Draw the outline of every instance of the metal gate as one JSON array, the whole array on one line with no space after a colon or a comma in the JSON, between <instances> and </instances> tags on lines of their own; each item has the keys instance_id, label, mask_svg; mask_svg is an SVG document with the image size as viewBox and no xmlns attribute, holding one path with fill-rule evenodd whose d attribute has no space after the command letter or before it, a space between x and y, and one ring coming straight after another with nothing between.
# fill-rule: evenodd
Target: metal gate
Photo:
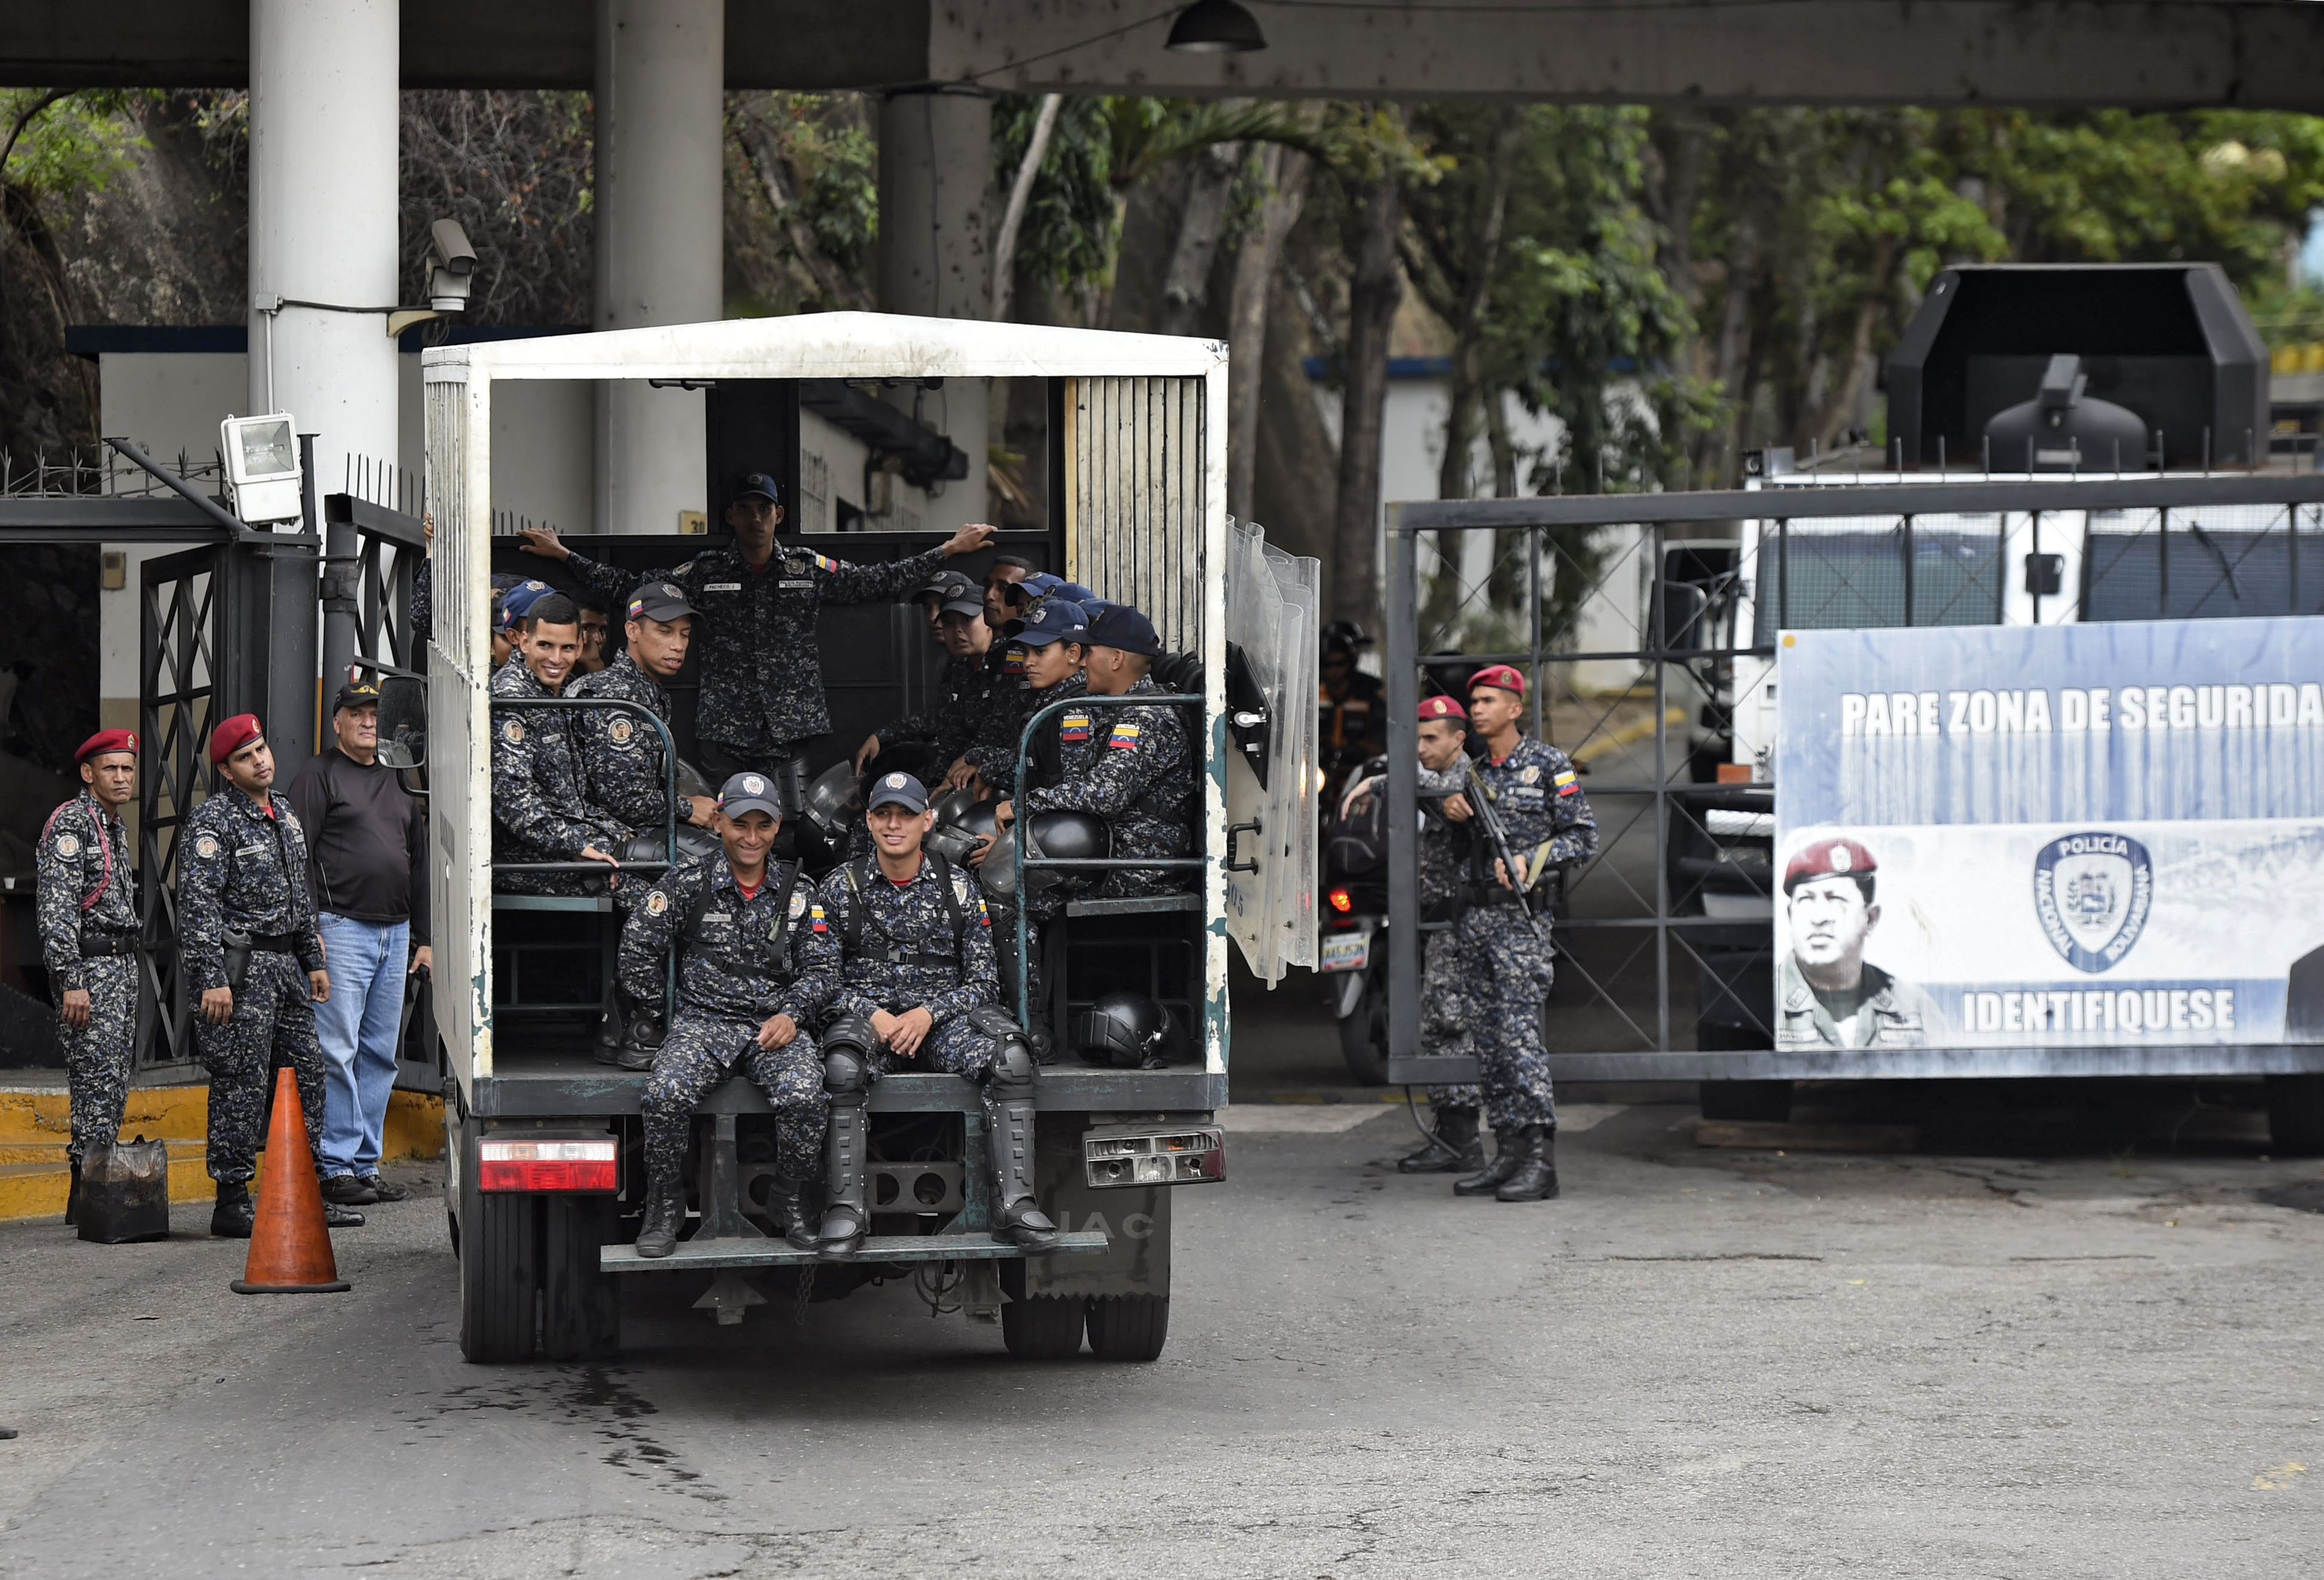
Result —
<instances>
[{"instance_id":1,"label":"metal gate","mask_svg":"<svg viewBox=\"0 0 2324 1580\"><path fill-rule=\"evenodd\" d=\"M206 793L206 742L212 722L234 711L219 657L232 580L224 563L230 548L207 546L145 561L142 568L139 727L144 750L139 785L139 904L142 930L139 1067L187 1062L194 1057L194 996L180 961L176 910L177 831Z\"/></svg>"},{"instance_id":2,"label":"metal gate","mask_svg":"<svg viewBox=\"0 0 2324 1580\"><path fill-rule=\"evenodd\" d=\"M1772 735L1777 633L1796 630L2324 614L2324 476L1833 479L1805 475L1738 492L1410 503L1388 507L1386 672L1389 703L1389 826L1411 828L1417 815L1415 714L1418 698L1494 661L1521 665L1532 679L1533 732L1575 758L1601 833L1598 855L1567 876L1557 920L1558 978L1546 1021L1554 1069L1568 1078L1741 1079L1979 1073L1974 1049L1906 1050L1826 1069L1811 1056L1772 1052L1773 808L1772 764L1751 743ZM1420 1044L1417 853L1399 841L1389 857L1389 1079L1402 1084L1472 1079L1473 1060L1427 1057ZM2240 1047L2205 1051L2210 1070L2324 1070L2324 1049ZM2057 1050L2054 1073L2127 1073L2117 1049Z\"/></svg>"}]
</instances>

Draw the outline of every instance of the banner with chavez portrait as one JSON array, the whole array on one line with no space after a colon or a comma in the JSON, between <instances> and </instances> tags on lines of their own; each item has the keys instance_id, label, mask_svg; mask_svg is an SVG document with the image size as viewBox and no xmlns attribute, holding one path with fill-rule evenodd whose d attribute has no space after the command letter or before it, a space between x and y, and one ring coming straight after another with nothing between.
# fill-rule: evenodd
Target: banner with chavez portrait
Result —
<instances>
[{"instance_id":1,"label":"banner with chavez portrait","mask_svg":"<svg viewBox=\"0 0 2324 1580\"><path fill-rule=\"evenodd\" d=\"M1780 636L1776 678L1775 1036L1777 1048L1917 1046L1964 1048L2324 1042L2324 619L2271 618L1791 633Z\"/></svg>"}]
</instances>

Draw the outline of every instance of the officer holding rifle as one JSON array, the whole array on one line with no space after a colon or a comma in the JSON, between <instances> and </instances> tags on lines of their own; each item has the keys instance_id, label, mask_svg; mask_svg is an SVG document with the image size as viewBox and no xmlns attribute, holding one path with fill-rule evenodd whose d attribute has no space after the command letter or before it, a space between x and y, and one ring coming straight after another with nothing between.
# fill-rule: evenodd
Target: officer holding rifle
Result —
<instances>
[{"instance_id":1,"label":"officer holding rifle","mask_svg":"<svg viewBox=\"0 0 2324 1580\"><path fill-rule=\"evenodd\" d=\"M1481 837L1472 838L1462 905L1451 935L1471 1008L1471 1041L1480 1067L1484 1110L1496 1136L1498 1152L1480 1172L1455 1183L1456 1195L1518 1202L1554 1198L1558 1193L1554 1150L1555 1117L1541 1027L1543 1004L1554 975L1545 899L1536 889L1547 873L1588 860L1597 847L1597 828L1572 764L1563 753L1521 732L1526 679L1511 666L1492 664L1470 678L1470 721L1485 751L1467 762L1468 803Z\"/></svg>"}]
</instances>

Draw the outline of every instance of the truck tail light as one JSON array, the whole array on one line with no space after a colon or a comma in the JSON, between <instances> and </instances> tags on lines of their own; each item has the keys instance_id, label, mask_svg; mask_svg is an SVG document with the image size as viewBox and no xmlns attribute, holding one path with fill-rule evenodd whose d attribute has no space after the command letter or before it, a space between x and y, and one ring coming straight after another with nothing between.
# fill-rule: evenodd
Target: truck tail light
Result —
<instances>
[{"instance_id":1,"label":"truck tail light","mask_svg":"<svg viewBox=\"0 0 2324 1580\"><path fill-rule=\"evenodd\" d=\"M1223 1132L1216 1127L1194 1127L1140 1132L1112 1132L1085 1138L1085 1174L1092 1187L1156 1186L1213 1182L1224 1179Z\"/></svg>"},{"instance_id":2,"label":"truck tail light","mask_svg":"<svg viewBox=\"0 0 2324 1580\"><path fill-rule=\"evenodd\" d=\"M612 1193L618 1189L618 1141L609 1135L602 1139L520 1140L486 1138L480 1142L478 1187L487 1192L582 1192Z\"/></svg>"},{"instance_id":3,"label":"truck tail light","mask_svg":"<svg viewBox=\"0 0 2324 1580\"><path fill-rule=\"evenodd\" d=\"M1348 914L1352 909L1352 893L1347 887L1334 887L1328 892L1328 901L1333 910L1342 914Z\"/></svg>"}]
</instances>

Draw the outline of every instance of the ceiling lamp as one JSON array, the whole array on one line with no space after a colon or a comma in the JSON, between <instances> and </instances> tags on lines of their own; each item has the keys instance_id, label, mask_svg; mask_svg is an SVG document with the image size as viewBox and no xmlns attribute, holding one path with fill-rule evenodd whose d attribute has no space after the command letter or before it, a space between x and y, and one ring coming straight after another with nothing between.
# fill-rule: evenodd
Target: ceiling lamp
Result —
<instances>
[{"instance_id":1,"label":"ceiling lamp","mask_svg":"<svg viewBox=\"0 0 2324 1580\"><path fill-rule=\"evenodd\" d=\"M1264 51L1268 43L1254 15L1236 0L1196 0L1178 14L1165 46L1172 51L1203 53L1240 53Z\"/></svg>"}]
</instances>

